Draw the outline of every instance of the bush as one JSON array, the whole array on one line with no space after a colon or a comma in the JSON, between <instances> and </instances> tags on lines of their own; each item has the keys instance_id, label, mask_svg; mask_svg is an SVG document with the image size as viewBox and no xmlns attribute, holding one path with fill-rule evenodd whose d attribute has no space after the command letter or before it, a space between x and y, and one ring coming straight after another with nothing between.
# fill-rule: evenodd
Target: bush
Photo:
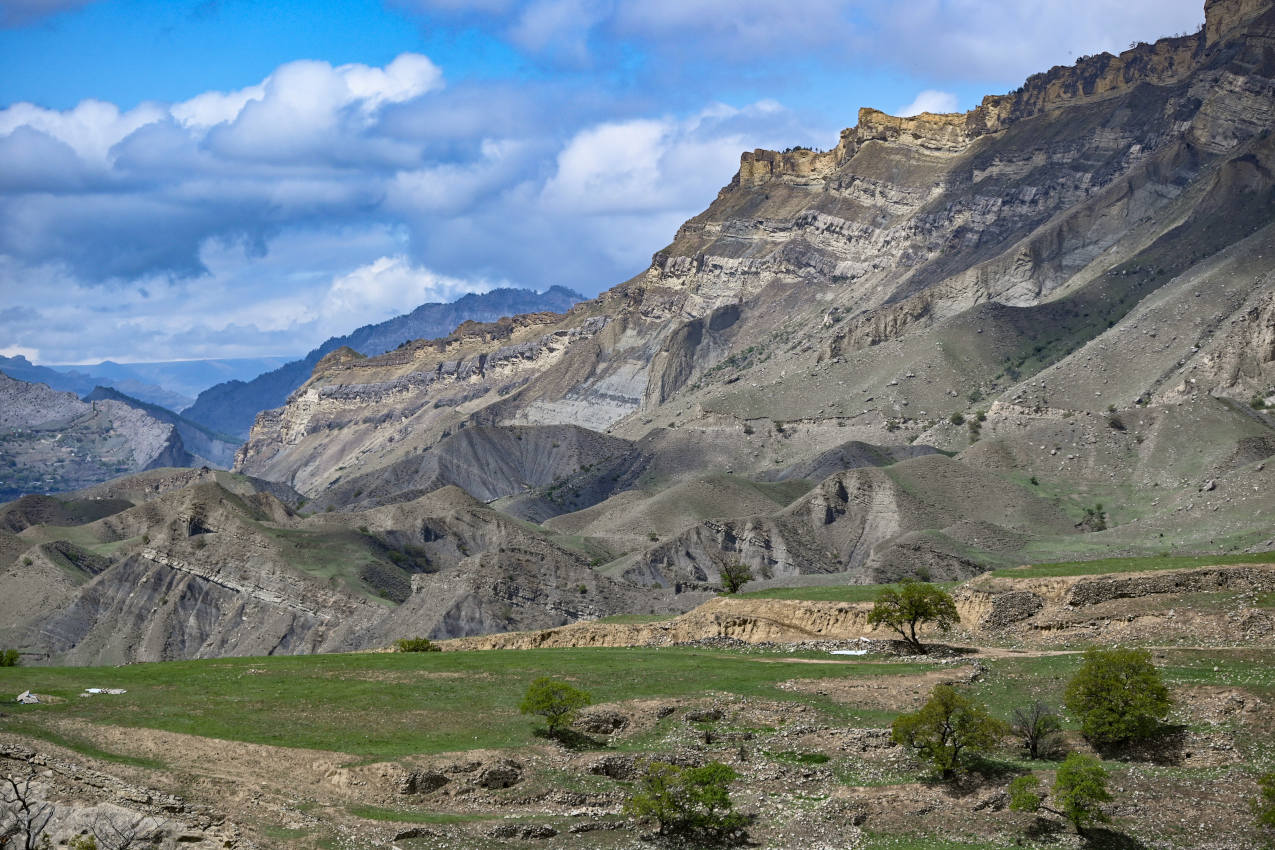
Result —
<instances>
[{"instance_id":1,"label":"bush","mask_svg":"<svg viewBox=\"0 0 1275 850\"><path fill-rule=\"evenodd\" d=\"M686 768L660 762L651 762L638 779L632 795L625 805L625 812L633 817L657 820L661 835L679 834L721 840L741 835L747 823L747 817L735 810L729 792L730 783L739 777L730 766L717 762L711 762L701 767Z\"/></svg>"},{"instance_id":2,"label":"bush","mask_svg":"<svg viewBox=\"0 0 1275 850\"><path fill-rule=\"evenodd\" d=\"M949 418L949 422L953 425L959 426L965 423L965 418L961 412L953 412Z\"/></svg>"},{"instance_id":3,"label":"bush","mask_svg":"<svg viewBox=\"0 0 1275 850\"><path fill-rule=\"evenodd\" d=\"M1260 394L1254 394L1250 401L1250 406L1256 410L1261 410L1267 407L1265 400Z\"/></svg>"},{"instance_id":4,"label":"bush","mask_svg":"<svg viewBox=\"0 0 1275 850\"><path fill-rule=\"evenodd\" d=\"M1063 814L1080 833L1087 824L1098 822L1108 822L1109 818L1099 809L1099 804L1111 801L1112 797L1107 789L1108 773L1097 759L1087 754L1071 753L1056 773L1054 793Z\"/></svg>"},{"instance_id":5,"label":"bush","mask_svg":"<svg viewBox=\"0 0 1275 850\"><path fill-rule=\"evenodd\" d=\"M897 633L917 652L925 653L925 647L916 636L916 628L923 623L933 623L942 631L946 632L960 619L951 596L941 589L930 584L904 580L898 589L887 587L878 595L868 619L869 626L883 625Z\"/></svg>"},{"instance_id":6,"label":"bush","mask_svg":"<svg viewBox=\"0 0 1275 850\"><path fill-rule=\"evenodd\" d=\"M1040 792L1038 778L1032 774L1020 776L1009 784L1010 810L1033 812L1046 811L1067 819L1081 835L1089 824L1109 822L1109 818L1101 809L1099 804L1113 800L1107 788L1108 773L1094 756L1072 752L1058 769L1052 794L1057 808L1045 805L1046 795Z\"/></svg>"},{"instance_id":7,"label":"bush","mask_svg":"<svg viewBox=\"0 0 1275 850\"><path fill-rule=\"evenodd\" d=\"M400 639L395 642L395 652L436 652L441 651L441 647L434 643L429 638L418 637Z\"/></svg>"},{"instance_id":8,"label":"bush","mask_svg":"<svg viewBox=\"0 0 1275 850\"><path fill-rule=\"evenodd\" d=\"M13 667L20 666L20 654L18 650L12 649L8 649L0 652L0 667Z\"/></svg>"},{"instance_id":9,"label":"bush","mask_svg":"<svg viewBox=\"0 0 1275 850\"><path fill-rule=\"evenodd\" d=\"M1061 722L1057 714L1051 707L1037 700L1029 706L1015 709L1010 725L1010 730L1022 739L1024 747L1031 759L1047 758L1056 752L1060 744Z\"/></svg>"},{"instance_id":10,"label":"bush","mask_svg":"<svg viewBox=\"0 0 1275 850\"><path fill-rule=\"evenodd\" d=\"M538 715L545 718L550 734L558 735L566 731L575 720L579 710L593 703L591 695L565 682L547 677L541 677L532 682L519 706L520 713Z\"/></svg>"},{"instance_id":11,"label":"bush","mask_svg":"<svg viewBox=\"0 0 1275 850\"><path fill-rule=\"evenodd\" d=\"M1091 649L1085 653L1083 666L1068 683L1065 694L1065 706L1080 720L1083 735L1094 745L1111 745L1146 739L1156 732L1173 703L1146 649L1121 649L1105 650Z\"/></svg>"},{"instance_id":12,"label":"bush","mask_svg":"<svg viewBox=\"0 0 1275 850\"><path fill-rule=\"evenodd\" d=\"M936 685L925 705L917 712L900 715L892 724L892 739L897 743L915 750L945 778L953 776L970 757L994 749L1004 734L1005 725L990 715L985 707L947 685Z\"/></svg>"},{"instance_id":13,"label":"bush","mask_svg":"<svg viewBox=\"0 0 1275 850\"><path fill-rule=\"evenodd\" d=\"M724 593L733 594L739 591L744 584L753 579L751 571L746 565L739 563L728 563L720 568L720 577Z\"/></svg>"}]
</instances>

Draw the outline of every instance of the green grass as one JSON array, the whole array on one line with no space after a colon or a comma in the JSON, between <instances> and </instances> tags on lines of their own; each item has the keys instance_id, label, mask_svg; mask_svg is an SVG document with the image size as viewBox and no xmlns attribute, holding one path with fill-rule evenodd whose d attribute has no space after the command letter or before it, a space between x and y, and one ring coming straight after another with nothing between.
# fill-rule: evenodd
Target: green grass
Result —
<instances>
[{"instance_id":1,"label":"green grass","mask_svg":"<svg viewBox=\"0 0 1275 850\"><path fill-rule=\"evenodd\" d=\"M1156 665L1171 693L1188 686L1203 685L1241 688L1266 699L1275 698L1275 649L1259 648L1232 650L1176 648L1154 651ZM1066 684L1083 662L1082 654L1076 653L1050 656L990 659L986 661L987 672L970 691L997 716L1007 720L1015 709L1038 699L1060 710Z\"/></svg>"},{"instance_id":2,"label":"green grass","mask_svg":"<svg viewBox=\"0 0 1275 850\"><path fill-rule=\"evenodd\" d=\"M89 757L104 761L156 770L167 769L167 764L161 760L124 755L103 749L77 736L60 733L47 729L34 722L35 717L10 718L5 726L5 730L23 734L73 751Z\"/></svg>"},{"instance_id":3,"label":"green grass","mask_svg":"<svg viewBox=\"0 0 1275 850\"><path fill-rule=\"evenodd\" d=\"M995 570L993 576L1007 578L1046 577L1097 575L1124 572L1139 572L1209 566L1256 563L1261 564L1275 564L1275 551L1251 554L1230 555L1134 557L1036 564Z\"/></svg>"},{"instance_id":4,"label":"green grass","mask_svg":"<svg viewBox=\"0 0 1275 850\"><path fill-rule=\"evenodd\" d=\"M362 805L357 805L346 808L355 817L367 820L423 824L438 824L443 825L475 822L494 819L501 816L497 814L483 815L401 810Z\"/></svg>"},{"instance_id":5,"label":"green grass","mask_svg":"<svg viewBox=\"0 0 1275 850\"><path fill-rule=\"evenodd\" d=\"M807 703L831 717L849 717L852 712L824 697L775 688L786 679L906 674L932 669L935 665L872 662L814 666L723 651L686 648L582 649L427 653L391 653L221 659L131 665L119 668L0 668L0 693L27 689L64 698L64 704L10 707L12 721L35 727L45 718L74 718L96 724L157 729L260 744L320 749L379 759L417 753L525 746L533 742L533 721L517 712L517 705L532 680L542 675L563 678L590 692L598 703L641 698L696 697L712 692ZM86 700L77 697L85 686L123 687L129 693L115 697Z\"/></svg>"},{"instance_id":6,"label":"green grass","mask_svg":"<svg viewBox=\"0 0 1275 850\"><path fill-rule=\"evenodd\" d=\"M820 586L773 588L765 590L738 593L737 597L744 598L775 599L805 601L838 602L873 602L882 589L891 585L833 585L831 586ZM958 582L935 582L936 586L949 591L956 586Z\"/></svg>"}]
</instances>

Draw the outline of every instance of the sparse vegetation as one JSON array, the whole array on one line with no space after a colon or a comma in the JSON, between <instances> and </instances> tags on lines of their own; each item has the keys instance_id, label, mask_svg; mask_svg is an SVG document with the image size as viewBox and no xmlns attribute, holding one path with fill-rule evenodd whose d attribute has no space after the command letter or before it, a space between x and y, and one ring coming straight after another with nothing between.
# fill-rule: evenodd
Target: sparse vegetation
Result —
<instances>
[{"instance_id":1,"label":"sparse vegetation","mask_svg":"<svg viewBox=\"0 0 1275 850\"><path fill-rule=\"evenodd\" d=\"M1027 706L1014 709L1009 729L1021 739L1028 756L1034 760L1053 756L1061 745L1062 738L1061 733L1062 723L1056 712L1050 706L1038 700Z\"/></svg>"},{"instance_id":2,"label":"sparse vegetation","mask_svg":"<svg viewBox=\"0 0 1275 850\"><path fill-rule=\"evenodd\" d=\"M885 587L878 595L868 618L868 623L874 627L884 626L897 633L915 652L924 653L926 649L917 636L917 627L923 624L933 624L942 631L946 632L960 620L952 597L940 587L928 583L906 580L898 587Z\"/></svg>"},{"instance_id":3,"label":"sparse vegetation","mask_svg":"<svg viewBox=\"0 0 1275 850\"><path fill-rule=\"evenodd\" d=\"M635 784L633 792L625 806L626 813L639 819L657 821L660 835L678 835L716 843L740 836L749 819L735 810L730 794L730 786L739 776L729 765L714 761L700 767L683 767L657 761L649 763Z\"/></svg>"},{"instance_id":4,"label":"sparse vegetation","mask_svg":"<svg viewBox=\"0 0 1275 850\"><path fill-rule=\"evenodd\" d=\"M395 651L400 652L438 652L442 649L429 639L422 637L405 638L395 641Z\"/></svg>"},{"instance_id":5,"label":"sparse vegetation","mask_svg":"<svg viewBox=\"0 0 1275 850\"><path fill-rule=\"evenodd\" d=\"M566 682L547 677L541 677L532 682L518 708L520 713L538 715L545 719L549 735L560 735L566 731L576 719L580 710L593 703L592 696Z\"/></svg>"},{"instance_id":6,"label":"sparse vegetation","mask_svg":"<svg viewBox=\"0 0 1275 850\"><path fill-rule=\"evenodd\" d=\"M1270 843L1275 844L1275 770L1261 776L1258 781L1258 794L1251 804L1257 826L1267 833L1267 838Z\"/></svg>"},{"instance_id":7,"label":"sparse vegetation","mask_svg":"<svg viewBox=\"0 0 1275 850\"><path fill-rule=\"evenodd\" d=\"M1052 794L1058 808L1045 805L1046 795L1039 791L1040 781L1033 773L1018 777L1009 784L1010 810L1032 812L1047 811L1064 818L1076 829L1077 833L1083 834L1086 827L1098 823L1107 823L1111 819L1101 810L1101 804L1113 800L1108 788L1109 774L1097 759L1087 754L1071 753L1058 769Z\"/></svg>"},{"instance_id":8,"label":"sparse vegetation","mask_svg":"<svg viewBox=\"0 0 1275 850\"><path fill-rule=\"evenodd\" d=\"M925 705L916 712L898 716L891 727L893 741L914 750L944 778L950 778L966 765L971 757L993 750L1004 736L1005 726L982 706L949 685L936 685Z\"/></svg>"},{"instance_id":9,"label":"sparse vegetation","mask_svg":"<svg viewBox=\"0 0 1275 850\"><path fill-rule=\"evenodd\" d=\"M742 586L753 579L753 575L749 567L739 562L732 562L723 565L720 569L720 577L724 594L736 594Z\"/></svg>"},{"instance_id":10,"label":"sparse vegetation","mask_svg":"<svg viewBox=\"0 0 1275 850\"><path fill-rule=\"evenodd\" d=\"M1083 666L1067 684L1065 695L1066 706L1080 721L1083 734L1091 743L1101 746L1117 745L1148 738L1156 732L1172 705L1168 692L1146 649L1090 649L1085 653Z\"/></svg>"}]
</instances>

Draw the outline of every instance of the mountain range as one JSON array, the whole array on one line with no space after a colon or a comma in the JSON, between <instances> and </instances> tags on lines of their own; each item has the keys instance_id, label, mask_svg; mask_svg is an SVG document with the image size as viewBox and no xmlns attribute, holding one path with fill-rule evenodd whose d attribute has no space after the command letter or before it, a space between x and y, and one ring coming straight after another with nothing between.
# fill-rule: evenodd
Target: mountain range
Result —
<instances>
[{"instance_id":1,"label":"mountain range","mask_svg":"<svg viewBox=\"0 0 1275 850\"><path fill-rule=\"evenodd\" d=\"M315 365L323 356L343 345L365 355L379 355L414 339L444 336L464 320L493 321L503 316L532 311L563 311L584 297L561 286L554 286L542 293L520 289L502 288L479 294L470 293L451 303L426 303L408 313L377 324L363 326L345 336L330 338L299 360L291 361L247 381L235 380L222 382L203 390L192 404L181 412L184 416L213 430L245 437L258 412L281 406L292 392L308 379Z\"/></svg>"},{"instance_id":2,"label":"mountain range","mask_svg":"<svg viewBox=\"0 0 1275 850\"><path fill-rule=\"evenodd\" d=\"M895 117L867 108L829 151L744 152L737 175L637 276L567 310L465 322L434 338L394 337L373 357L346 338L316 353L302 384L269 386L277 405L258 414L230 472L153 470L54 500L29 497L0 511L0 598L7 599L0 639L38 657L80 663L363 648L414 634L448 637L554 625L611 613L684 610L720 587L722 570L742 563L759 582L861 584L906 578L961 579L1015 563L1161 553L1231 553L1275 550L1275 49L1275 7L1267 0L1208 0L1203 30L1054 68L964 114ZM251 407L234 386L185 412L215 430L230 430Z\"/></svg>"}]
</instances>

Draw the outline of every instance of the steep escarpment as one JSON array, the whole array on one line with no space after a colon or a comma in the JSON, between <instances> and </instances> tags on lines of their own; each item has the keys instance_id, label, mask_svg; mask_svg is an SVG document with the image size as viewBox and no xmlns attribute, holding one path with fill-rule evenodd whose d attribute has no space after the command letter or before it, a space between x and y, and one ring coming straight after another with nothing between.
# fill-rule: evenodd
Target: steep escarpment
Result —
<instances>
[{"instance_id":1,"label":"steep escarpment","mask_svg":"<svg viewBox=\"0 0 1275 850\"><path fill-rule=\"evenodd\" d=\"M82 402L73 394L54 391L42 384L32 384L12 379L0 372L0 499L13 499L30 492L64 492L106 480L121 474L157 467L186 465L192 461L175 426L142 410L115 400Z\"/></svg>"},{"instance_id":2,"label":"steep escarpment","mask_svg":"<svg viewBox=\"0 0 1275 850\"><path fill-rule=\"evenodd\" d=\"M330 338L304 357L247 381L232 380L209 387L182 413L185 417L212 430L245 438L258 412L279 406L309 378L316 364L330 352L346 346L364 355L381 355L415 339L443 336L463 321L497 321L503 316L547 310L565 310L584 297L562 287L555 286L543 293L503 288L480 294L469 294L449 304L430 303L421 305L409 313L374 325L366 325L344 336Z\"/></svg>"}]
</instances>

